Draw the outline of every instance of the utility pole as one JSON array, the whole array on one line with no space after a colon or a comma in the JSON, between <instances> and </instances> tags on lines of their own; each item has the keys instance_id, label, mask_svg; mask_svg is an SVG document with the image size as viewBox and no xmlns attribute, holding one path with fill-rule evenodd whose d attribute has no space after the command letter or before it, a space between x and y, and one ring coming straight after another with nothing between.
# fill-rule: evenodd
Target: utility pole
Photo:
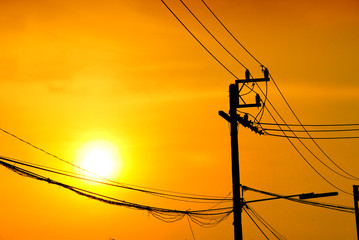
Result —
<instances>
[{"instance_id":1,"label":"utility pole","mask_svg":"<svg viewBox=\"0 0 359 240\"><path fill-rule=\"evenodd\" d=\"M255 98L257 103L251 104L247 104L244 100L240 95L240 92L247 83L251 82L253 83L263 81L269 81L268 72L267 68L264 71L264 78L258 79L250 79L250 74L247 68L245 75L247 77L243 80L236 80L234 84L229 85L229 102L230 104L229 115L223 111L219 111L219 115L230 123L231 149L232 171L232 187L233 197L234 237L235 240L243 240L242 225L242 219L241 214L243 206L243 199L241 195L240 173L239 168L238 138L238 122L242 124L245 127L247 127L256 132L262 134L254 125L253 127L253 122L248 120L248 115L244 115L242 118L237 112L237 108L250 107L261 107L261 101L258 93ZM239 88L239 84L242 83L240 90ZM240 98L242 103L240 105Z\"/></svg>"},{"instance_id":2,"label":"utility pole","mask_svg":"<svg viewBox=\"0 0 359 240\"><path fill-rule=\"evenodd\" d=\"M357 239L359 240L359 214L358 205L359 197L359 193L358 189L359 185L353 185L353 191L354 201L355 213L356 223L357 235Z\"/></svg>"}]
</instances>

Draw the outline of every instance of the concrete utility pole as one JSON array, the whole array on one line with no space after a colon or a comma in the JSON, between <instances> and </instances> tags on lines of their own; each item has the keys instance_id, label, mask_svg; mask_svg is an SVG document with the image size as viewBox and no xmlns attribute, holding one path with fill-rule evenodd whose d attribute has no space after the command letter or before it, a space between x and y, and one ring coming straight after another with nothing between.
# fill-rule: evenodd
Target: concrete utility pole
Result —
<instances>
[{"instance_id":1,"label":"concrete utility pole","mask_svg":"<svg viewBox=\"0 0 359 240\"><path fill-rule=\"evenodd\" d=\"M265 78L261 79L250 79L250 74L248 70L246 72L246 79L242 80L236 80L234 84L229 85L229 92L230 106L229 115L222 111L219 111L219 115L226 119L230 123L231 147L232 171L232 188L233 196L234 234L234 240L243 240L242 227L242 219L241 215L243 204L243 199L241 195L240 173L239 168L238 138L238 122L256 132L261 133L257 128L253 126L253 122L248 121L248 116L241 117L237 112L237 108L250 107L261 107L260 98L258 94L256 96L256 103L250 104L245 103L239 94L242 89L246 83L250 82L269 81L268 72L266 68L264 71ZM243 83L239 90L238 83ZM240 98L244 104L240 104Z\"/></svg>"},{"instance_id":2,"label":"concrete utility pole","mask_svg":"<svg viewBox=\"0 0 359 240\"><path fill-rule=\"evenodd\" d=\"M359 190L358 192L359 185L353 185L353 191L354 201L355 213L356 223L357 235L357 239L359 240L359 212L358 208L359 194Z\"/></svg>"},{"instance_id":3,"label":"concrete utility pole","mask_svg":"<svg viewBox=\"0 0 359 240\"><path fill-rule=\"evenodd\" d=\"M239 162L238 139L238 116L237 112L238 100L239 93L237 84L232 84L229 86L230 104L229 116L230 118L231 149L232 163L232 183L233 201L234 227L234 231L235 239L243 239L242 230L242 219L241 215L242 207L242 199L240 191L240 181Z\"/></svg>"}]
</instances>

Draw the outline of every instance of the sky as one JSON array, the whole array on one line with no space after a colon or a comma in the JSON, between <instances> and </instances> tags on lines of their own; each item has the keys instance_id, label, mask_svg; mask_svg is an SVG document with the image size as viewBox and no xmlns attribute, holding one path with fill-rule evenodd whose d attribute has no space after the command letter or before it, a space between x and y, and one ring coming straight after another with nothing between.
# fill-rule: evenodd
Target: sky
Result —
<instances>
[{"instance_id":1,"label":"sky","mask_svg":"<svg viewBox=\"0 0 359 240\"><path fill-rule=\"evenodd\" d=\"M201 27L178 0L165 0L168 5L191 31L233 74L225 70L181 25L160 0L104 1L15 0L0 2L0 76L2 87L0 98L1 128L60 158L78 166L80 147L92 141L107 141L117 147L116 167L111 179L122 183L183 193L226 197L232 190L229 124L217 114L220 110L229 112L228 87L238 78L244 78L244 68L231 58ZM237 39L266 67L292 108L303 124L359 123L359 13L359 2L355 0L327 1L256 1L205 1ZM61 187L19 175L1 165L0 170L0 240L35 239L151 239L156 240L175 239L233 239L233 215L212 228L205 228L188 222L186 218L174 223L164 223L145 211L110 205L80 196ZM285 138L258 135L239 125L239 155L241 183L253 188L285 195L313 192L339 191L320 177L303 159ZM354 239L356 235L354 214L319 208L281 200L275 200L250 204L267 222L288 239ZM251 72L256 79L263 76L260 65L245 52L216 21L200 0L183 1L210 30ZM169 200L123 190L109 188L78 180L70 180L54 175L49 177L109 195L122 200L153 206L185 210L193 210L213 207ZM24 143L4 132L0 132L1 151L0 155L63 170L77 172L76 168ZM358 139L318 140L317 144L341 167L355 176L359 176L358 151ZM344 191L352 192L352 185L359 182L345 179L330 172L295 140L295 144L314 168L327 180ZM267 96L287 123L297 123L271 80L267 86L262 82L262 88L268 90ZM243 211L243 239L265 239ZM353 197L340 191L338 196L317 200L353 207ZM335 167L310 140L302 140L328 165ZM244 200L261 199L267 196L244 191ZM264 112L262 122L273 122L269 113ZM255 115L260 109L240 109ZM337 136L336 132L324 136ZM349 136L359 136L356 131Z\"/></svg>"}]
</instances>

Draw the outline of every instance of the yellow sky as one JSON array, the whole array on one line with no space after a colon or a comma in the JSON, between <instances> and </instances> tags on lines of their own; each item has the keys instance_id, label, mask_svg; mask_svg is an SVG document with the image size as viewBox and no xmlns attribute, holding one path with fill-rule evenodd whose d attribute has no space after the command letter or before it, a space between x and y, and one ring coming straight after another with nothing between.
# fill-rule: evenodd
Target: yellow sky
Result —
<instances>
[{"instance_id":1,"label":"yellow sky","mask_svg":"<svg viewBox=\"0 0 359 240\"><path fill-rule=\"evenodd\" d=\"M114 180L130 184L174 191L208 195L225 196L231 191L230 141L228 123L217 114L219 110L228 111L228 86L235 80L185 30L159 0L111 1L39 1L16 0L0 2L0 42L1 116L0 127L70 162L75 162L77 149L86 142L99 139L114 142L120 151L122 168ZM357 0L332 1L218 1L208 0L207 3L232 32L269 70L286 97L302 121L309 124L358 123L359 77L359 4ZM186 218L173 224L164 223L142 211L112 206L82 197L59 187L20 176L1 166L0 171L0 240L35 239L134 239L173 240L194 239ZM241 178L242 183L251 187L287 195L308 192L337 191L320 178L300 157L286 140L267 136L259 136L240 126L239 130ZM354 239L355 233L354 215L277 200L250 205L287 239ZM76 171L71 167L1 132L1 155L71 171ZM185 2L257 78L262 76L259 65L240 48L210 15L200 0ZM167 0L168 4L209 49L239 77L244 77L244 69L222 50L191 17L179 1ZM323 140L317 141L338 164L359 176L357 147L358 140ZM105 189L94 186L95 190L102 191L123 200L161 207L188 209L194 206L117 190ZM232 215L216 227L208 229L191 224L196 239L233 239ZM313 158L308 157L313 165L329 180L348 192L356 182L344 180L329 172ZM288 122L295 122L275 88L273 83L269 83L268 97ZM261 234L243 213L244 239L260 239ZM352 206L353 198L341 193L338 197L322 200ZM244 197L250 199L265 197L246 192ZM266 113L263 121L272 121ZM83 182L70 182L84 186Z\"/></svg>"}]
</instances>

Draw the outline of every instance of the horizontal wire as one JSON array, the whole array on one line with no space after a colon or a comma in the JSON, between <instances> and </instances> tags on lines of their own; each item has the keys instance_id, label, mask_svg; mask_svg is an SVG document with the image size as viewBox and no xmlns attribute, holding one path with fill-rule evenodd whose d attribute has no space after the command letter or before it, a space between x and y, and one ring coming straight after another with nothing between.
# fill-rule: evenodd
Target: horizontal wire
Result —
<instances>
[{"instance_id":1,"label":"horizontal wire","mask_svg":"<svg viewBox=\"0 0 359 240\"><path fill-rule=\"evenodd\" d=\"M348 123L330 124L287 124L269 123L261 122L261 125L267 125L284 126L292 126L303 127L301 126L310 127L336 127L353 126L359 126L359 124L357 123Z\"/></svg>"},{"instance_id":2,"label":"horizontal wire","mask_svg":"<svg viewBox=\"0 0 359 240\"><path fill-rule=\"evenodd\" d=\"M311 130L312 129L302 130L298 130L290 129L292 130L286 129L277 129L265 128L261 128L266 131L270 131L293 132L342 132L355 131L359 131L359 129L325 129L321 130L317 129Z\"/></svg>"},{"instance_id":3,"label":"horizontal wire","mask_svg":"<svg viewBox=\"0 0 359 240\"><path fill-rule=\"evenodd\" d=\"M251 187L246 186L242 186L244 190L247 190L259 193L266 195L282 198L283 199L292 201L300 203L329 209L338 211L350 213L354 213L354 208L352 207L341 205L340 205L325 203L310 201L301 199L297 199L289 196L285 196L280 194L273 193L266 191L255 189Z\"/></svg>"},{"instance_id":4,"label":"horizontal wire","mask_svg":"<svg viewBox=\"0 0 359 240\"><path fill-rule=\"evenodd\" d=\"M18 140L28 145L33 148L42 152L49 156L61 161L87 173L89 173L99 178L109 182L123 186L135 188L139 188L146 189L152 191L157 191L175 194L180 194L189 196L193 196L207 198L216 198L223 199L223 198L215 196L210 196L197 194L185 193L175 191L165 190L160 189L141 186L130 184L126 184L115 181L104 177L94 173L63 159L35 145L28 141L27 141L20 137L2 128L0 128L0 132L1 131ZM86 175L81 175L84 176Z\"/></svg>"},{"instance_id":5,"label":"horizontal wire","mask_svg":"<svg viewBox=\"0 0 359 240\"><path fill-rule=\"evenodd\" d=\"M308 137L294 136L282 135L278 134L274 134L268 133L266 131L265 135L277 137L291 138L294 139L307 139L314 140L312 139L325 140L332 140L349 139L359 139L359 136L347 136L329 137Z\"/></svg>"},{"instance_id":6,"label":"horizontal wire","mask_svg":"<svg viewBox=\"0 0 359 240\"><path fill-rule=\"evenodd\" d=\"M13 171L23 176L29 177L38 180L47 182L51 184L57 185L83 196L99 201L113 205L115 205L141 210L146 210L152 214L156 214L158 219L165 220L172 219L173 221L177 221L183 218L183 216L188 215L193 219L194 217L196 219L195 223L204 225L209 224L215 219L217 224L221 221L225 219L232 211L232 209L227 210L224 208L208 210L208 209L192 211L187 210L187 211L155 207L133 203L122 200L97 193L73 186L59 182L19 167L2 161L0 161L0 164ZM173 216L177 213L177 217ZM203 221L207 219L207 222Z\"/></svg>"},{"instance_id":7,"label":"horizontal wire","mask_svg":"<svg viewBox=\"0 0 359 240\"><path fill-rule=\"evenodd\" d=\"M307 159L303 154L296 146L291 139L291 138L286 137L286 138L290 143L292 146L305 162L311 167L314 172L330 185L340 191L346 194L351 195L350 193L338 187L331 182L320 173ZM335 173L343 177L348 178L350 177L348 177L344 176L333 169L326 164L315 155L300 139L298 139L303 146L321 163L329 169ZM284 120L271 103L268 98L268 102L283 121L285 122ZM270 111L266 105L266 107L267 111L275 122L276 122L276 120ZM286 132L283 132L285 136L288 136L284 133Z\"/></svg>"},{"instance_id":8,"label":"horizontal wire","mask_svg":"<svg viewBox=\"0 0 359 240\"><path fill-rule=\"evenodd\" d=\"M193 201L197 200L213 202L213 201L218 202L231 201L231 199L223 198L208 198L192 197L176 195L160 193L141 189L134 188L122 185L121 185L105 182L100 181L88 178L85 176L80 177L75 174L76 173L67 172L61 173L62 170L59 170L51 168L47 169L45 166L33 165L27 162L17 160L9 158L0 155L0 159L17 164L23 165L25 166L52 173L69 177L101 184L109 186L121 188L123 189L136 191L161 197L163 197L174 200L193 202L200 203L207 203L205 202ZM187 200L183 200L184 199L191 199L191 201ZM182 200L176 199L178 198L182 199Z\"/></svg>"}]
</instances>

